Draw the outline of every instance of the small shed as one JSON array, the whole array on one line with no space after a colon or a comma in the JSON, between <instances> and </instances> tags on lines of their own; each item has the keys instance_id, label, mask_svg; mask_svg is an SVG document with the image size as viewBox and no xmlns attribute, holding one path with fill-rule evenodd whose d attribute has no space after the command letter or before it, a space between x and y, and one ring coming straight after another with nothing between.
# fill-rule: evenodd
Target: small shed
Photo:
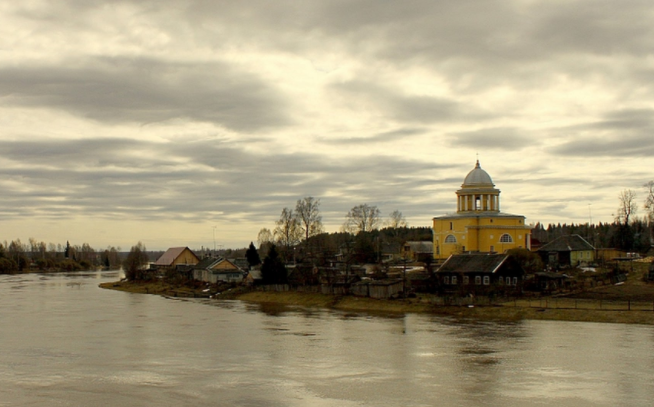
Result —
<instances>
[{"instance_id":1,"label":"small shed","mask_svg":"<svg viewBox=\"0 0 654 407\"><path fill-rule=\"evenodd\" d=\"M368 297L378 299L386 299L395 297L402 292L405 284L402 280L367 280L353 284L350 288L350 293L355 296Z\"/></svg>"},{"instance_id":2,"label":"small shed","mask_svg":"<svg viewBox=\"0 0 654 407\"><path fill-rule=\"evenodd\" d=\"M430 261L433 256L433 241L407 241L403 246L403 258L407 259L411 259L414 261L421 262Z\"/></svg>"},{"instance_id":3,"label":"small shed","mask_svg":"<svg viewBox=\"0 0 654 407\"><path fill-rule=\"evenodd\" d=\"M545 293L550 293L569 288L571 279L571 277L565 274L550 272L536 272L530 281L529 288L530 290Z\"/></svg>"}]
</instances>

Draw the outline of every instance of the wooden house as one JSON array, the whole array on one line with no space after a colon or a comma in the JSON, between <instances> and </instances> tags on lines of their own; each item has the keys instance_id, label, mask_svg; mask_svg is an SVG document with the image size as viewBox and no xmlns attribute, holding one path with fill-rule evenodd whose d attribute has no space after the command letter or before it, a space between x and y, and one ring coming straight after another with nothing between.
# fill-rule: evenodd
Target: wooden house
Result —
<instances>
[{"instance_id":1,"label":"wooden house","mask_svg":"<svg viewBox=\"0 0 654 407\"><path fill-rule=\"evenodd\" d=\"M231 261L223 258L206 258L196 264L193 270L193 278L197 280L212 283L216 283L220 281L225 282L230 282L239 283L243 281L244 277L244 272Z\"/></svg>"},{"instance_id":2,"label":"wooden house","mask_svg":"<svg viewBox=\"0 0 654 407\"><path fill-rule=\"evenodd\" d=\"M573 234L559 237L539 248L537 252L540 256L544 264L554 267L564 267L577 266L583 263L591 263L595 261L595 248L579 235Z\"/></svg>"},{"instance_id":3,"label":"wooden house","mask_svg":"<svg viewBox=\"0 0 654 407\"><path fill-rule=\"evenodd\" d=\"M160 257L153 263L154 267L159 269L164 268L176 268L179 266L193 266L199 263L200 259L187 247L173 247L175 248L170 248Z\"/></svg>"},{"instance_id":4,"label":"wooden house","mask_svg":"<svg viewBox=\"0 0 654 407\"><path fill-rule=\"evenodd\" d=\"M507 254L461 254L459 255L451 255L436 272L438 283L444 291L457 292L462 294L487 292L492 290L501 289L505 291L521 291L525 272L517 261Z\"/></svg>"},{"instance_id":5,"label":"wooden house","mask_svg":"<svg viewBox=\"0 0 654 407\"><path fill-rule=\"evenodd\" d=\"M417 262L421 262L430 261L433 256L433 242L429 241L408 241L403 245L402 254L403 259L409 259Z\"/></svg>"}]
</instances>

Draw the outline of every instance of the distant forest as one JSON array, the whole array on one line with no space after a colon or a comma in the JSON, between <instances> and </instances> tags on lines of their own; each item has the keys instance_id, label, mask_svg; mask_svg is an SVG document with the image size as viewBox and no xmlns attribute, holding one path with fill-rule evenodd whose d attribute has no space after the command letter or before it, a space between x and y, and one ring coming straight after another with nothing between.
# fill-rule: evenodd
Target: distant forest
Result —
<instances>
[{"instance_id":1,"label":"distant forest","mask_svg":"<svg viewBox=\"0 0 654 407\"><path fill-rule=\"evenodd\" d=\"M538 222L532 231L532 241L543 243L547 243L561 236L573 234L579 235L597 248L613 248L630 252L646 253L652 247L654 232L652 225L645 220L636 219L627 224L616 222L611 223L587 224L548 224L546 227Z\"/></svg>"},{"instance_id":2,"label":"distant forest","mask_svg":"<svg viewBox=\"0 0 654 407\"><path fill-rule=\"evenodd\" d=\"M407 241L432 241L432 229L428 227L388 227L369 231L361 231L355 234L347 232L321 233L311 237L307 240L287 245L276 243L276 248L284 262L298 262L309 261L319 264L326 264L333 260L338 253L347 253L347 261L354 263L377 262L387 253L399 253L403 243ZM62 245L48 244L31 239L27 244L17 239L10 242L4 241L0 246L0 273L23 271L28 269L69 271L86 270L93 268L115 269L120 267L126 253L115 247L109 247L103 250L96 250L86 243L79 245ZM635 219L626 224L618 222L593 224L536 224L532 230L532 243L537 244L545 244L563 235L578 234L597 248L613 248L629 252L644 254L651 250L654 233L653 225L643 219ZM229 258L244 258L247 249L243 248L220 250L219 255ZM259 245L259 255L263 260L273 243L267 242ZM212 251L204 247L200 249L192 249L201 257L209 256ZM145 252L152 262L164 252L158 251Z\"/></svg>"}]
</instances>

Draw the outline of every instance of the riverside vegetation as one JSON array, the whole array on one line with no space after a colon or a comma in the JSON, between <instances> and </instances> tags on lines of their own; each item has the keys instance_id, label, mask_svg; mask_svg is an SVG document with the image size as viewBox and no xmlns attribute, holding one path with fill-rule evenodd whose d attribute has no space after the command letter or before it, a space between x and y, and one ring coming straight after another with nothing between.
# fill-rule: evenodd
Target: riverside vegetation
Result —
<instances>
[{"instance_id":1,"label":"riverside vegetation","mask_svg":"<svg viewBox=\"0 0 654 407\"><path fill-rule=\"evenodd\" d=\"M211 298L217 300L235 300L286 307L317 307L352 312L397 313L426 313L464 319L499 320L556 320L613 323L654 324L654 285L643 280L649 264L645 263L634 263L634 267L625 282L619 285L601 285L579 292L556 296L527 297L491 305L453 306L440 305L437 296L430 294L420 294L413 298L382 300L345 295L340 296L290 291L284 292L265 291L231 284L220 284L210 285L201 282L171 283L160 281L124 281L100 284L104 288L136 293L155 294L170 297L182 297ZM609 304L621 304L616 307Z\"/></svg>"}]
</instances>

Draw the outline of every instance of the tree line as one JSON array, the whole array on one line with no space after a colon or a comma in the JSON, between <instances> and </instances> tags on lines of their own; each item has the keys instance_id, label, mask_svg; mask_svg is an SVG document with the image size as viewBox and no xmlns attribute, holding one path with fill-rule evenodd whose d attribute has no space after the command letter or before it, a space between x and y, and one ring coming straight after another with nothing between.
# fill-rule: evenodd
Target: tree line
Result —
<instances>
[{"instance_id":1,"label":"tree line","mask_svg":"<svg viewBox=\"0 0 654 407\"><path fill-rule=\"evenodd\" d=\"M68 242L64 245L45 242L30 238L27 244L18 239L9 242L5 241L0 244L0 273L10 273L26 271L32 268L42 271L75 271L97 268L118 269L121 264L120 248L110 246L99 252L86 243L79 245L72 245Z\"/></svg>"},{"instance_id":2,"label":"tree line","mask_svg":"<svg viewBox=\"0 0 654 407\"><path fill-rule=\"evenodd\" d=\"M647 253L654 242L654 181L650 181L643 185L645 197L642 202L638 202L638 193L630 189L625 189L618 194L618 206L613 216L614 222L593 224L589 223L581 224L548 224L546 227L538 222L532 231L532 237L543 243L549 242L560 236L574 234L580 235L597 248L613 248L630 252ZM644 215L639 218L638 214L640 208L644 209Z\"/></svg>"},{"instance_id":3,"label":"tree line","mask_svg":"<svg viewBox=\"0 0 654 407\"><path fill-rule=\"evenodd\" d=\"M313 197L298 199L294 208L284 207L273 229L263 228L259 231L257 238L259 250L255 257L256 248L252 242L246 254L250 264L254 265L250 259L264 258L262 268L262 274L266 274L270 268L279 268L279 264L309 262L314 265L323 266L332 262L337 254L342 254L341 261L354 263L375 262L381 261L382 255L391 251L399 253L400 245L407 240L432 240L431 228L427 227L410 228L402 213L398 210L392 211L386 219L382 218L381 211L377 206L366 204L359 204L350 209L344 216L343 224L338 232L328 233L324 232L320 210L320 200ZM273 258L268 259L271 253Z\"/></svg>"}]
</instances>

